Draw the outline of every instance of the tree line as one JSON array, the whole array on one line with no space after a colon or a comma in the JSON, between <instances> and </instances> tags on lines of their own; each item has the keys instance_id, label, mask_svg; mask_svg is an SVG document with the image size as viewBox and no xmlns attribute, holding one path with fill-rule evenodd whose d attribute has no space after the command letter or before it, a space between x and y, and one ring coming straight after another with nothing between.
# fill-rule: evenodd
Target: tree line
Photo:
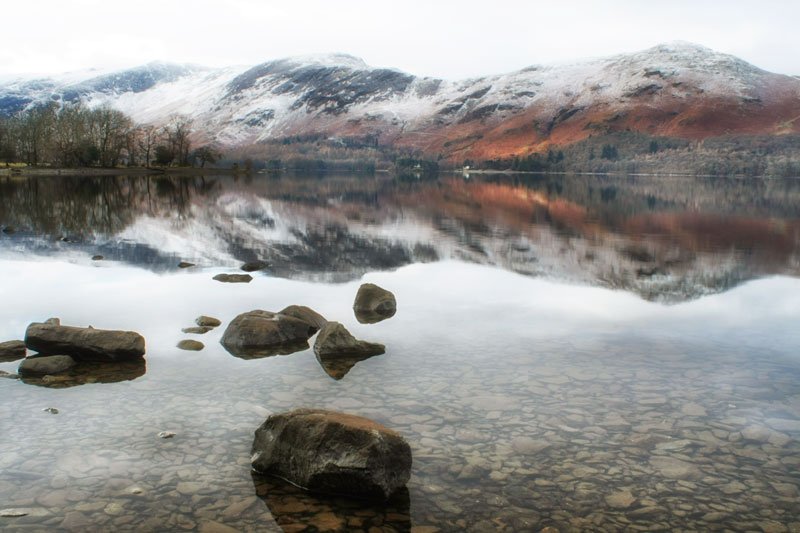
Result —
<instances>
[{"instance_id":1,"label":"tree line","mask_svg":"<svg viewBox=\"0 0 800 533\"><path fill-rule=\"evenodd\" d=\"M106 107L90 108L80 104L61 106L56 101L30 108L12 117L0 117L0 164L20 163L32 166L73 167L164 166L186 166L213 163L220 157L218 151L210 146L202 146L193 150L190 139L191 123L186 117L174 116L166 126L138 125L123 112Z\"/></svg>"}]
</instances>

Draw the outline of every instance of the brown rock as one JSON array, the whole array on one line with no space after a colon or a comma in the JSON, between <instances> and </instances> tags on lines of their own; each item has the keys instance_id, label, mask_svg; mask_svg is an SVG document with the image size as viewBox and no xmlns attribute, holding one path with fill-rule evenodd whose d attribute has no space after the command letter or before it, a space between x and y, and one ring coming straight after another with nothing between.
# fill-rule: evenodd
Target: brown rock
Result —
<instances>
[{"instance_id":1,"label":"brown rock","mask_svg":"<svg viewBox=\"0 0 800 533\"><path fill-rule=\"evenodd\" d=\"M221 343L230 353L238 357L247 358L262 357L279 354L291 353L308 347L307 341L314 333L316 329L305 321L294 317L262 310L255 310L239 315L230 322L223 335Z\"/></svg>"},{"instance_id":2,"label":"brown rock","mask_svg":"<svg viewBox=\"0 0 800 533\"><path fill-rule=\"evenodd\" d=\"M205 326L196 326L192 327L182 328L182 333L199 334L204 334L213 329L213 328Z\"/></svg>"},{"instance_id":3,"label":"brown rock","mask_svg":"<svg viewBox=\"0 0 800 533\"><path fill-rule=\"evenodd\" d=\"M356 318L362 323L375 323L393 316L396 312L396 300L394 294L374 284L367 283L361 285L358 290L353 307Z\"/></svg>"},{"instance_id":4,"label":"brown rock","mask_svg":"<svg viewBox=\"0 0 800 533\"><path fill-rule=\"evenodd\" d=\"M256 472L278 476L296 485L311 491L386 500L409 480L412 460L410 446L399 434L369 419L347 414L323 410L299 409L291 412L272 415L256 430L251 462Z\"/></svg>"},{"instance_id":5,"label":"brown rock","mask_svg":"<svg viewBox=\"0 0 800 533\"><path fill-rule=\"evenodd\" d=\"M26 348L23 341L15 340L0 343L0 362L9 362L17 360L26 356Z\"/></svg>"},{"instance_id":6,"label":"brown rock","mask_svg":"<svg viewBox=\"0 0 800 533\"><path fill-rule=\"evenodd\" d=\"M220 326L222 322L218 319L210 316L201 315L195 319L196 326L214 328Z\"/></svg>"},{"instance_id":7,"label":"brown rock","mask_svg":"<svg viewBox=\"0 0 800 533\"><path fill-rule=\"evenodd\" d=\"M368 342L355 339L346 329L343 325L337 322L328 322L322 329L317 337L314 348L317 359L325 372L331 377L337 380L341 379L359 362L385 352L385 347L381 344Z\"/></svg>"},{"instance_id":8,"label":"brown rock","mask_svg":"<svg viewBox=\"0 0 800 533\"><path fill-rule=\"evenodd\" d=\"M224 274L219 274L213 277L214 280L227 283L249 283L253 278L248 274L226 274L222 273Z\"/></svg>"},{"instance_id":9,"label":"brown rock","mask_svg":"<svg viewBox=\"0 0 800 533\"><path fill-rule=\"evenodd\" d=\"M204 347L204 343L194 340L186 339L181 341L176 345L180 349L190 351L201 351Z\"/></svg>"},{"instance_id":10,"label":"brown rock","mask_svg":"<svg viewBox=\"0 0 800 533\"><path fill-rule=\"evenodd\" d=\"M259 271L268 267L269 265L267 262L258 260L256 261L248 262L244 264L240 267L242 271L249 272Z\"/></svg>"},{"instance_id":11,"label":"brown rock","mask_svg":"<svg viewBox=\"0 0 800 533\"><path fill-rule=\"evenodd\" d=\"M328 321L321 315L312 309L306 306L291 305L278 312L281 314L302 320L315 328L315 332L323 328Z\"/></svg>"}]
</instances>

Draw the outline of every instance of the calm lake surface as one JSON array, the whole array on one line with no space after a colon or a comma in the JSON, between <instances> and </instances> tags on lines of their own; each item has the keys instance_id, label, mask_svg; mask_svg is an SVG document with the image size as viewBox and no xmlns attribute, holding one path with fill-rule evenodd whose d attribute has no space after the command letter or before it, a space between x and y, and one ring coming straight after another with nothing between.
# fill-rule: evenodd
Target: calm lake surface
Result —
<instances>
[{"instance_id":1,"label":"calm lake surface","mask_svg":"<svg viewBox=\"0 0 800 533\"><path fill-rule=\"evenodd\" d=\"M800 180L481 176L421 180L384 177L207 177L9 178L0 181L0 341L22 339L28 323L58 316L63 324L139 331L148 342L144 363L75 370L59 379L0 379L0 529L84 531L548 531L683 530L800 531ZM405 435L415 457L408 489L384 506L309 495L284 483L250 474L250 449L255 429L269 414L298 407L336 409L372 418ZM237 314L254 309L279 310L290 304L306 305L343 324L357 337L386 344L387 353L343 367L318 361L312 350L250 360L233 357L218 343L227 324ZM398 314L377 324L360 324L351 311L356 290L362 282L374 282L396 293ZM211 278L257 258L270 264L247 284L222 284ZM203 335L181 333L200 315L218 316L224 325ZM206 344L200 352L181 351L175 344L190 337ZM0 360L0 371L15 373L20 361ZM180 260L197 266L180 270Z\"/></svg>"}]
</instances>

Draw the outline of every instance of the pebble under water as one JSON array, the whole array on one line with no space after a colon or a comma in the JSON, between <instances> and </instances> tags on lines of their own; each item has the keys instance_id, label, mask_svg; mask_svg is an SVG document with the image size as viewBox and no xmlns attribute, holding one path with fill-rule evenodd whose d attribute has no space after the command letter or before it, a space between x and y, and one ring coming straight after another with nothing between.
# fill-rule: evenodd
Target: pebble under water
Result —
<instances>
[{"instance_id":1,"label":"pebble under water","mask_svg":"<svg viewBox=\"0 0 800 533\"><path fill-rule=\"evenodd\" d=\"M536 280L493 268L450 262L411 266L363 277L396 293L398 315L377 324L359 324L350 307L360 281L336 284L293 281L260 275L247 285L227 285L211 280L217 269L159 275L131 267L13 260L0 262L0 277L19 281L3 287L3 300L18 303L2 310L0 338L20 338L28 322L58 315L64 324L139 330L147 339L146 365L129 365L54 379L1 379L0 527L4 530L124 531L452 531L719 530L800 531L800 337L795 322L800 313L800 280L779 277L753 281L727 292L672 306L652 303L622 292ZM249 454L254 430L269 414L297 407L336 409L368 417L402 433L411 444L414 460L409 487L385 505L310 495L281 481L251 474ZM356 363L338 380L330 378L309 348L292 354L244 360L231 356L217 343L227 322L240 312L257 308L277 310L291 304L309 305L330 319L340 321L359 338L385 343L388 352ZM222 318L223 325L204 334L182 333L201 314ZM175 346L183 338L202 340L205 349L189 353ZM17 362L6 362L0 370L15 372Z\"/></svg>"}]
</instances>

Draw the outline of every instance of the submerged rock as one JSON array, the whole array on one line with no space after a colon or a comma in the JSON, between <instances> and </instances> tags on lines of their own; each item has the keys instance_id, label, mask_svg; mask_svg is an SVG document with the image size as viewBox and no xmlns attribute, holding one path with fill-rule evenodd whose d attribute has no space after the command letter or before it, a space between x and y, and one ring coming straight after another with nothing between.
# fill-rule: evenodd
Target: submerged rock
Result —
<instances>
[{"instance_id":1,"label":"submerged rock","mask_svg":"<svg viewBox=\"0 0 800 533\"><path fill-rule=\"evenodd\" d=\"M319 356L365 356L367 357L381 354L385 352L385 346L382 344L369 342L356 339L340 322L328 322L322 329L316 339L314 346L314 351Z\"/></svg>"},{"instance_id":2,"label":"submerged rock","mask_svg":"<svg viewBox=\"0 0 800 533\"><path fill-rule=\"evenodd\" d=\"M0 343L0 362L11 362L22 358L26 356L26 349L24 341L14 340Z\"/></svg>"},{"instance_id":3,"label":"submerged rock","mask_svg":"<svg viewBox=\"0 0 800 533\"><path fill-rule=\"evenodd\" d=\"M401 435L369 419L333 411L306 409L297 410L270 416L255 432L251 462L256 472L278 476L306 490L357 497L386 500L409 481L412 460L410 447Z\"/></svg>"},{"instance_id":4,"label":"submerged rock","mask_svg":"<svg viewBox=\"0 0 800 533\"><path fill-rule=\"evenodd\" d=\"M51 355L53 356L30 357L25 359L20 365L18 371L22 376L31 375L45 375L58 374L66 371L72 368L76 363L72 357L65 355Z\"/></svg>"},{"instance_id":5,"label":"submerged rock","mask_svg":"<svg viewBox=\"0 0 800 533\"><path fill-rule=\"evenodd\" d=\"M391 317L396 313L396 300L394 294L374 284L367 283L361 285L358 290L353 307L356 318L362 323L376 323Z\"/></svg>"},{"instance_id":6,"label":"submerged rock","mask_svg":"<svg viewBox=\"0 0 800 533\"><path fill-rule=\"evenodd\" d=\"M191 351L201 351L204 347L204 343L194 340L186 339L178 342L177 346L179 349Z\"/></svg>"},{"instance_id":7,"label":"submerged rock","mask_svg":"<svg viewBox=\"0 0 800 533\"><path fill-rule=\"evenodd\" d=\"M267 262L258 260L256 261L248 262L244 264L240 267L242 271L249 272L259 271L265 269L270 265Z\"/></svg>"},{"instance_id":8,"label":"submerged rock","mask_svg":"<svg viewBox=\"0 0 800 533\"><path fill-rule=\"evenodd\" d=\"M214 280L227 283L249 283L253 278L248 274L219 274L213 277Z\"/></svg>"},{"instance_id":9,"label":"submerged rock","mask_svg":"<svg viewBox=\"0 0 800 533\"><path fill-rule=\"evenodd\" d=\"M192 327L182 328L182 333L199 334L204 334L213 329L213 328L206 326L196 326Z\"/></svg>"},{"instance_id":10,"label":"submerged rock","mask_svg":"<svg viewBox=\"0 0 800 533\"><path fill-rule=\"evenodd\" d=\"M314 333L324 327L327 321L324 317L312 309L306 306L291 305L278 312L281 314L293 317L303 321L315 328Z\"/></svg>"},{"instance_id":11,"label":"submerged rock","mask_svg":"<svg viewBox=\"0 0 800 533\"><path fill-rule=\"evenodd\" d=\"M209 316L201 315L195 319L195 322L198 326L203 327L215 328L221 325L221 321L219 319Z\"/></svg>"},{"instance_id":12,"label":"submerged rock","mask_svg":"<svg viewBox=\"0 0 800 533\"><path fill-rule=\"evenodd\" d=\"M282 353L291 353L308 347L307 341L316 331L315 327L303 320L287 315L261 310L255 310L239 315L231 321L225 331L220 343L233 355L246 358L253 357L260 357Z\"/></svg>"},{"instance_id":13,"label":"submerged rock","mask_svg":"<svg viewBox=\"0 0 800 533\"><path fill-rule=\"evenodd\" d=\"M38 352L43 355L67 355L80 359L108 361L119 361L143 356L145 352L145 342L143 337L136 332L94 329L66 326L50 323L32 323L26 328L25 343L28 348Z\"/></svg>"},{"instance_id":14,"label":"submerged rock","mask_svg":"<svg viewBox=\"0 0 800 533\"><path fill-rule=\"evenodd\" d=\"M348 500L321 494L311 493L276 477L251 472L255 493L266 505L268 511L277 524L298 525L297 530L325 531L386 531L432 533L439 529L431 527L411 528L410 495L407 488L400 488L388 501ZM239 510L231 506L225 513ZM242 505L248 505L250 500L245 500ZM330 504L335 500L335 505Z\"/></svg>"}]
</instances>

